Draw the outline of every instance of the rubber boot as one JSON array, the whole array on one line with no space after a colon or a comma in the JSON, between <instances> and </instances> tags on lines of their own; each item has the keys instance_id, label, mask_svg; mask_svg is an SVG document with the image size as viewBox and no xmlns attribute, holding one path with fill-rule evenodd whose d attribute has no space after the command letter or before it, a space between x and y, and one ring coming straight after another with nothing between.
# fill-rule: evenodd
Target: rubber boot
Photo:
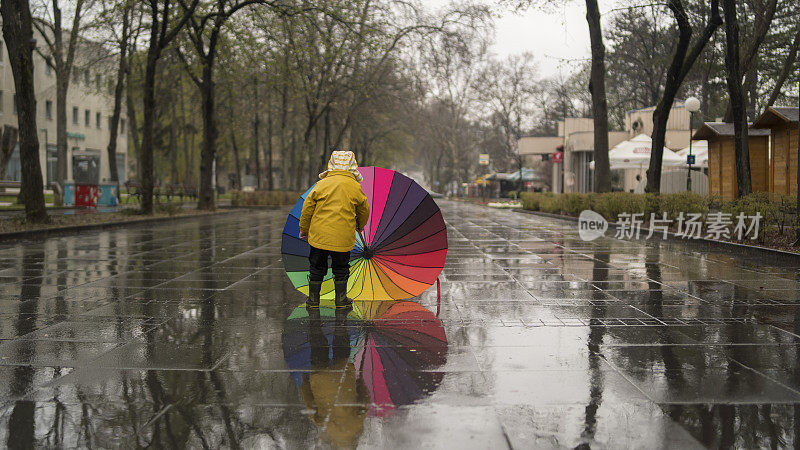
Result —
<instances>
[{"instance_id":1,"label":"rubber boot","mask_svg":"<svg viewBox=\"0 0 800 450\"><path fill-rule=\"evenodd\" d=\"M309 295L308 299L306 303L307 308L319 308L320 304L320 296L322 281L309 281Z\"/></svg>"},{"instance_id":2,"label":"rubber boot","mask_svg":"<svg viewBox=\"0 0 800 450\"><path fill-rule=\"evenodd\" d=\"M339 309L343 309L352 308L353 301L347 297L347 281L345 280L343 281L335 281L335 306Z\"/></svg>"}]
</instances>

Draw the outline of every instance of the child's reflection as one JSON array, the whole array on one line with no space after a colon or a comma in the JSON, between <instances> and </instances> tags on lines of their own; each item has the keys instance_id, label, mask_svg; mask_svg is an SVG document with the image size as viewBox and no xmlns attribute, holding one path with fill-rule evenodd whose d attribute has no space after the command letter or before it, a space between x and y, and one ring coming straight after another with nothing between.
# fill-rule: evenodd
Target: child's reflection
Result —
<instances>
[{"instance_id":1,"label":"child's reflection","mask_svg":"<svg viewBox=\"0 0 800 450\"><path fill-rule=\"evenodd\" d=\"M311 368L313 372L302 374L301 391L306 408L313 411L312 419L319 428L325 427L324 437L336 448L354 448L363 426L367 411L368 396L363 386L357 382L355 368L349 357L351 351L349 334L346 325L346 318L349 310L337 309L331 349L323 332L319 308L309 308L309 339L311 351ZM324 422L328 417L327 426Z\"/></svg>"}]
</instances>

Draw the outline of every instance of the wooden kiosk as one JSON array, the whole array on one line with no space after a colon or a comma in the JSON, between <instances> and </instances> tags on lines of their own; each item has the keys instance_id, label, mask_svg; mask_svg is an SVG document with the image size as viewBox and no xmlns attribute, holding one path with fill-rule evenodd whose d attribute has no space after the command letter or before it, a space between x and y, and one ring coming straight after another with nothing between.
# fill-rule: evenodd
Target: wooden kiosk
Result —
<instances>
[{"instance_id":1,"label":"wooden kiosk","mask_svg":"<svg viewBox=\"0 0 800 450\"><path fill-rule=\"evenodd\" d=\"M769 107L753 124L753 129L765 130L770 132L771 161L769 190L773 193L791 195L797 195L798 134L798 107Z\"/></svg>"},{"instance_id":2,"label":"wooden kiosk","mask_svg":"<svg viewBox=\"0 0 800 450\"><path fill-rule=\"evenodd\" d=\"M693 140L708 140L708 162L709 194L718 195L727 200L736 198L738 189L736 173L734 142L734 127L733 123L711 122L705 122L693 136ZM751 178L753 192L769 192L769 171L768 148L769 130L759 129L749 129L749 147Z\"/></svg>"}]
</instances>

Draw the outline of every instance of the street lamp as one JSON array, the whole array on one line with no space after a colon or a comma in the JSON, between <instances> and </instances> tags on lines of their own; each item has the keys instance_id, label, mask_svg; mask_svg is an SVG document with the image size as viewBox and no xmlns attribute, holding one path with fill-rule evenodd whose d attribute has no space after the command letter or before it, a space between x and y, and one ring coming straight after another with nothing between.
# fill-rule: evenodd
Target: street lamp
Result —
<instances>
[{"instance_id":1,"label":"street lamp","mask_svg":"<svg viewBox=\"0 0 800 450\"><path fill-rule=\"evenodd\" d=\"M694 156L692 152L693 118L694 113L700 110L700 101L695 97L690 97L685 100L684 105L686 109L690 114L690 133L689 152L687 160L688 167L687 176L687 192L691 192L691 175L693 160Z\"/></svg>"}]
</instances>

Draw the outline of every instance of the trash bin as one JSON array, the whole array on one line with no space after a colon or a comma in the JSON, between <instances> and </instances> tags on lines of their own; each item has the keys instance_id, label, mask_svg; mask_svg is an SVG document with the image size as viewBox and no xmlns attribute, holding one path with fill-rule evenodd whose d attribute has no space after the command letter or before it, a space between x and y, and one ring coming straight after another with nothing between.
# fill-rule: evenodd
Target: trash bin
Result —
<instances>
[{"instance_id":1,"label":"trash bin","mask_svg":"<svg viewBox=\"0 0 800 450\"><path fill-rule=\"evenodd\" d=\"M98 185L94 184L89 184L75 183L75 207L97 207L99 192Z\"/></svg>"},{"instance_id":2,"label":"trash bin","mask_svg":"<svg viewBox=\"0 0 800 450\"><path fill-rule=\"evenodd\" d=\"M117 206L117 200L118 184L116 183L106 182L108 183L101 183L99 186L99 193L98 206Z\"/></svg>"},{"instance_id":3,"label":"trash bin","mask_svg":"<svg viewBox=\"0 0 800 450\"><path fill-rule=\"evenodd\" d=\"M74 206L76 197L75 187L75 183L71 182L65 182L64 187L64 198L63 202L64 206Z\"/></svg>"}]
</instances>

